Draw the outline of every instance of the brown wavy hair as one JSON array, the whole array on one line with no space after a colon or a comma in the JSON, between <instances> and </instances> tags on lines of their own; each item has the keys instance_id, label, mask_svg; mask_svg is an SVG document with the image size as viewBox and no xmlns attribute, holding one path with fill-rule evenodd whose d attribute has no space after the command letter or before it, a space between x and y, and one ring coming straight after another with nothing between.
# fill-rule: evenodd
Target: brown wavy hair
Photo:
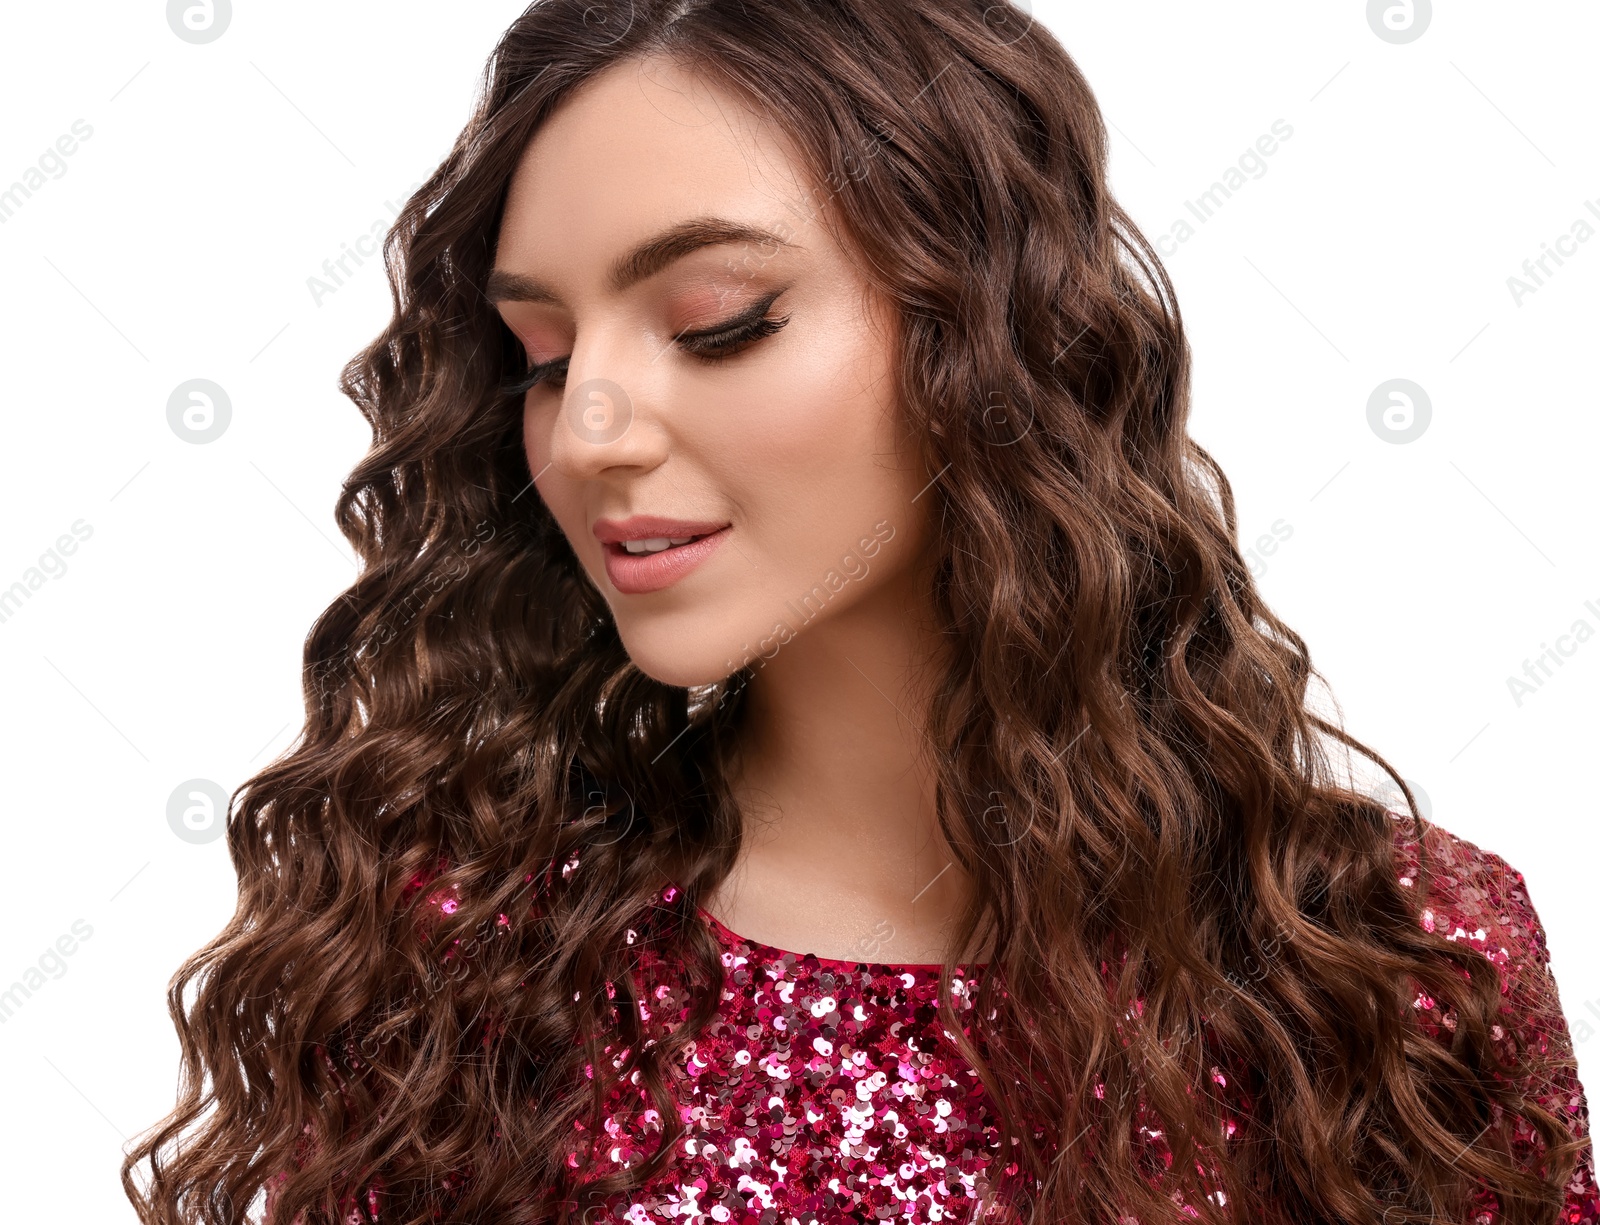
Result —
<instances>
[{"instance_id":1,"label":"brown wavy hair","mask_svg":"<svg viewBox=\"0 0 1600 1225\"><path fill-rule=\"evenodd\" d=\"M601 1193L643 1181L673 1155L677 1122L665 1069L714 1013L721 970L714 938L693 912L735 862L741 823L722 780L749 672L697 690L662 685L631 665L608 609L531 487L521 441L520 348L483 295L510 178L530 137L574 89L624 59L668 54L771 115L810 162L816 201L899 312L901 400L936 481L935 607L953 650L931 708L939 822L975 889L952 947L992 929L995 941L968 1037L944 1000L940 1011L997 1103L1006 1142L1032 1181L1017 1201L1030 1221L1179 1221L1175 1187L1205 1220L1368 1223L1455 1219L1475 1182L1495 1190L1507 1225L1553 1220L1581 1142L1525 1092L1535 1065L1506 1068L1491 1042L1501 980L1485 956L1419 926L1417 894L1396 884L1394 817L1336 774L1321 736L1361 751L1397 781L1422 833L1412 794L1385 760L1307 708L1307 646L1266 607L1237 548L1232 491L1214 459L1187 435L1189 354L1171 284L1155 252L1108 192L1106 126L1080 69L1046 30L1000 0L540 0L515 22L492 53L475 113L446 159L403 209L385 243L394 317L340 380L370 423L374 442L341 491L336 519L364 562L360 577L317 619L304 648L305 727L292 749L239 788L227 819L240 903L227 928L181 967L168 992L185 1070L178 1105L123 1162L123 1185L146 1225L230 1222L279 1174L274 1220L367 1220L380 1199L386 1223L567 1221L579 1207L563 1156L575 1123L594 1119L608 1086L637 1072L668 1124L652 1160L592 1186ZM688 1024L652 1046L641 1032L630 976L643 943L684 959L701 989ZM1254 1072L1253 1142L1223 1148L1208 1070L1222 1051ZM1172 1168L1154 1179L1132 1147L1141 1103L1172 1138ZM1458 1019L1447 1045L1418 1035L1409 1004L1420 984ZM1544 1176L1514 1158L1519 1119L1547 1146ZM1218 1164L1226 1205L1189 1187L1199 1153ZM614 1075L595 1052L609 1025L630 1054Z\"/></svg>"}]
</instances>

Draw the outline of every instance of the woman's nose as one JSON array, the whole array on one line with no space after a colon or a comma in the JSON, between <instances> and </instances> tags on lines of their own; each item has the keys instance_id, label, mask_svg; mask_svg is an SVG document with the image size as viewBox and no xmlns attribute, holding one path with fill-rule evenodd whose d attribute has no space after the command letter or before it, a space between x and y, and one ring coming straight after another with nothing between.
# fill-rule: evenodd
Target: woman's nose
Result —
<instances>
[{"instance_id":1,"label":"woman's nose","mask_svg":"<svg viewBox=\"0 0 1600 1225\"><path fill-rule=\"evenodd\" d=\"M613 344L602 351L598 345L574 346L558 412L551 424L551 462L566 475L575 479L592 478L611 468L630 467L648 471L665 457L665 433L643 405L657 394L662 370L636 342L625 349Z\"/></svg>"}]
</instances>

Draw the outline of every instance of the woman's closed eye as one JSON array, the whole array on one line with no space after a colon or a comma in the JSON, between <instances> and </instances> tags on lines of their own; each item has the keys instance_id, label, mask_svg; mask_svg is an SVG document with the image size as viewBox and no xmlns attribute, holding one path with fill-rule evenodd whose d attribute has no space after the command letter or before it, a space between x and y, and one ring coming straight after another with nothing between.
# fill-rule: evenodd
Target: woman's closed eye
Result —
<instances>
[{"instance_id":1,"label":"woman's closed eye","mask_svg":"<svg viewBox=\"0 0 1600 1225\"><path fill-rule=\"evenodd\" d=\"M771 293L734 318L708 328L682 332L673 338L684 350L706 364L718 364L731 358L756 341L776 333L789 322L789 316L768 317L766 313L783 290ZM536 386L548 384L554 386L564 384L570 356L529 365L521 379L502 388L506 396L521 396Z\"/></svg>"}]
</instances>

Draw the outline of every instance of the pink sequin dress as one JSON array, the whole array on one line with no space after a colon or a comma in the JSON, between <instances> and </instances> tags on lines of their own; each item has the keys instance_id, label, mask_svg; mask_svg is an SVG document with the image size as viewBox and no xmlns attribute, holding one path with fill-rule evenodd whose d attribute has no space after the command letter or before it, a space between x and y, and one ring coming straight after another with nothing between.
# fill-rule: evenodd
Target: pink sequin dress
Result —
<instances>
[{"instance_id":1,"label":"pink sequin dress","mask_svg":"<svg viewBox=\"0 0 1600 1225\"><path fill-rule=\"evenodd\" d=\"M936 1014L940 966L856 963L781 950L739 937L702 909L719 942L726 981L718 1017L693 1045L677 1075L679 1111L687 1127L675 1168L634 1196L613 1199L611 1216L623 1222L811 1223L892 1219L913 1222L967 1219L990 1181L998 1136L989 1099L974 1072L947 1039ZM654 1149L662 1129L660 1117L626 1086L614 1095L594 1156L584 1167L581 1139L567 1161L590 1178L638 1161ZM641 970L646 1010L670 1026L681 1022L689 1006L676 967L651 957ZM958 975L951 984L959 1011L967 1010L975 981Z\"/></svg>"},{"instance_id":2,"label":"pink sequin dress","mask_svg":"<svg viewBox=\"0 0 1600 1225\"><path fill-rule=\"evenodd\" d=\"M857 963L782 950L741 937L701 910L720 943L727 982L716 1019L673 1075L685 1129L675 1164L633 1195L615 1197L586 1219L645 1225L835 1225L839 1223L1013 1221L1004 1190L1015 1167L999 1170L998 1133L991 1101L935 1016L940 967ZM1587 1134L1587 1107L1571 1058L1571 1042L1548 965L1544 933L1519 874L1497 856L1430 825L1431 892L1421 924L1485 952L1496 964L1521 1024L1497 1035L1506 1050L1529 1044L1568 1056L1570 1073L1535 1093L1542 1104ZM568 1163L591 1178L643 1160L658 1144L663 1122L635 1086L618 1088L592 1147L579 1136ZM672 1028L687 1015L680 968L647 959L641 976L649 1019ZM1600 1223L1600 1201L1590 1147L1569 1182L1563 1220L1568 1225ZM1455 1019L1424 994L1412 1001L1421 1030L1445 1042ZM1402 885L1412 887L1416 858L1407 821L1397 823ZM951 982L957 1014L969 1009L980 966ZM1493 1196L1483 1191L1472 1223L1492 1225L1499 1219ZM1146 1145L1168 1158L1157 1124L1141 1128ZM1244 1078L1213 1067L1212 1078L1226 1094ZM1248 1102L1235 1092L1236 1118L1247 1118Z\"/></svg>"},{"instance_id":3,"label":"pink sequin dress","mask_svg":"<svg viewBox=\"0 0 1600 1225\"><path fill-rule=\"evenodd\" d=\"M1000 1164L994 1106L936 1018L939 966L858 963L781 950L743 938L702 910L700 914L721 945L726 982L717 1016L670 1074L685 1131L666 1170L633 1194L615 1196L583 1219L635 1225L837 1225L844 1222L1008 1222L1020 1219L1007 1201L1017 1168ZM1431 825L1428 837L1433 877L1421 925L1481 950L1499 966L1515 1023L1494 1036L1507 1054L1526 1045L1562 1056L1565 1068L1551 1083L1532 1086L1533 1096L1587 1138L1588 1115L1540 924L1520 874L1498 857ZM614 1089L598 1132L579 1126L567 1160L578 1185L642 1161L660 1144L664 1122L640 1086L625 1083ZM638 979L646 1026L676 1027L687 1015L684 969L646 952ZM1567 1225L1600 1225L1592 1147L1585 1149L1568 1185L1562 1220ZM1422 993L1412 1003L1421 1030L1446 1043L1455 1018ZM1250 1116L1238 1069L1212 1068L1212 1078L1229 1098L1237 1128ZM1400 883L1411 888L1417 860L1407 821L1396 822ZM970 1009L979 966L950 983L957 1015ZM1157 1124L1145 1119L1140 1142L1158 1157L1171 1161ZM1500 1218L1492 1194L1484 1190L1471 1225L1494 1225ZM1516 1143L1534 1165L1535 1138L1525 1130ZM1207 1193L1222 1197L1227 1191L1212 1181Z\"/></svg>"}]
</instances>

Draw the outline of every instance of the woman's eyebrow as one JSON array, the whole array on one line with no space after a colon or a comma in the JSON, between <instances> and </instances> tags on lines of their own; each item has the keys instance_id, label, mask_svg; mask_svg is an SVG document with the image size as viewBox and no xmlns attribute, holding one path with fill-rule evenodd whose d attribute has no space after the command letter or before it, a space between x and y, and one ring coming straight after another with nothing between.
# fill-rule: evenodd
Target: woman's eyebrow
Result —
<instances>
[{"instance_id":1,"label":"woman's eyebrow","mask_svg":"<svg viewBox=\"0 0 1600 1225\"><path fill-rule=\"evenodd\" d=\"M795 246L782 236L764 228L717 217L703 217L682 221L646 240L614 263L608 279L610 291L619 293L663 269L675 261L704 247L721 244L750 243L764 249L786 249ZM559 297L551 287L533 277L496 268L488 277L485 292L490 303L505 301L559 303Z\"/></svg>"}]
</instances>

